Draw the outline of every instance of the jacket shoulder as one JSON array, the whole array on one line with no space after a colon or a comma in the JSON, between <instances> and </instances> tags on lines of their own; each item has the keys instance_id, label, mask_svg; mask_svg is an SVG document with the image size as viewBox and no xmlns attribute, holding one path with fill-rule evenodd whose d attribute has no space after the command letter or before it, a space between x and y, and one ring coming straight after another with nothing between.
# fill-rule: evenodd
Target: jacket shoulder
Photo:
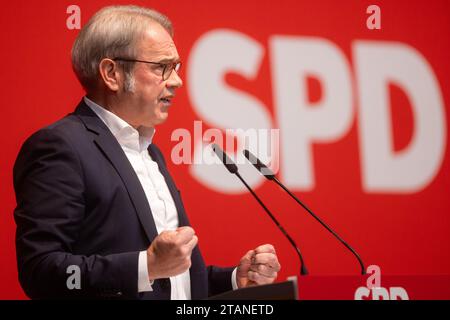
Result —
<instances>
[{"instance_id":1,"label":"jacket shoulder","mask_svg":"<svg viewBox=\"0 0 450 320\"><path fill-rule=\"evenodd\" d=\"M71 113L57 121L38 130L33 133L27 138L23 144L21 149L28 146L32 146L49 139L52 140L59 140L71 144L75 142L80 138L80 134L84 131L86 131L85 127L81 120L75 115Z\"/></svg>"}]
</instances>

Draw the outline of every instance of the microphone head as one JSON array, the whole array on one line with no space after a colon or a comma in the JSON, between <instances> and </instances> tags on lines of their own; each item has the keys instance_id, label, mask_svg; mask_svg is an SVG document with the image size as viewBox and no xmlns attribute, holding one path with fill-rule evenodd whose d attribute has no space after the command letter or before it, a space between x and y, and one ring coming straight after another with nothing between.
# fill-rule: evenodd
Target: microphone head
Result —
<instances>
[{"instance_id":1,"label":"microphone head","mask_svg":"<svg viewBox=\"0 0 450 320\"><path fill-rule=\"evenodd\" d=\"M262 174L269 180L273 180L275 177L275 175L272 170L271 170L247 149L243 150L244 155L253 166Z\"/></svg>"},{"instance_id":2,"label":"microphone head","mask_svg":"<svg viewBox=\"0 0 450 320\"><path fill-rule=\"evenodd\" d=\"M235 174L238 172L238 169L236 165L228 156L216 143L212 144L212 148L213 150L225 166L228 170L230 173Z\"/></svg>"}]
</instances>

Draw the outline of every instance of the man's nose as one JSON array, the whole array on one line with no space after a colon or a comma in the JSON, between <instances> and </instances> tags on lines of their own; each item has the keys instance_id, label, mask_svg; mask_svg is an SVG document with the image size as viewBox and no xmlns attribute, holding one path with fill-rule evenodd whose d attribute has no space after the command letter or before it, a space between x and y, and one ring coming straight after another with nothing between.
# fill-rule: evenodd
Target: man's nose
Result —
<instances>
[{"instance_id":1,"label":"man's nose","mask_svg":"<svg viewBox=\"0 0 450 320\"><path fill-rule=\"evenodd\" d=\"M183 84L183 82L177 71L173 70L171 73L171 74L167 80L167 87L174 88L178 88L182 86Z\"/></svg>"}]
</instances>

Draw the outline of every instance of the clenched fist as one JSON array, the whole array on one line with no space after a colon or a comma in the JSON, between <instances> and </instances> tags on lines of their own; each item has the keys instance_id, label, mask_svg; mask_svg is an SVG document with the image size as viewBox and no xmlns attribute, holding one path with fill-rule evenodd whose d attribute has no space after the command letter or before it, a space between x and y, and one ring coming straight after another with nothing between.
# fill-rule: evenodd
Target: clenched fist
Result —
<instances>
[{"instance_id":1,"label":"clenched fist","mask_svg":"<svg viewBox=\"0 0 450 320\"><path fill-rule=\"evenodd\" d=\"M198 239L194 231L191 227L185 226L186 227L181 227L174 231L163 231L154 239L147 251L147 263L149 280L153 280L161 278L166 278L180 274L189 269L191 265L191 254L198 241Z\"/></svg>"},{"instance_id":2,"label":"clenched fist","mask_svg":"<svg viewBox=\"0 0 450 320\"><path fill-rule=\"evenodd\" d=\"M236 278L238 287L240 288L257 285L268 284L273 283L276 279L281 267L278 260L274 247L269 244L262 245L253 250L248 251L242 258L237 269Z\"/></svg>"}]
</instances>

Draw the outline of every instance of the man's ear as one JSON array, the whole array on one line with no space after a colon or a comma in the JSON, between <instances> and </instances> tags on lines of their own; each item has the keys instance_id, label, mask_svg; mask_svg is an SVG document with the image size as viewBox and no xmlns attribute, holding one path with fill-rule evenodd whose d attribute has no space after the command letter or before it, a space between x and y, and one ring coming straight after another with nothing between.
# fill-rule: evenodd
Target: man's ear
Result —
<instances>
[{"instance_id":1,"label":"man's ear","mask_svg":"<svg viewBox=\"0 0 450 320\"><path fill-rule=\"evenodd\" d=\"M100 61L99 68L99 73L104 84L107 87L112 91L116 92L119 91L120 86L123 81L122 77L122 73L119 71L118 66L112 59L105 58Z\"/></svg>"}]
</instances>

